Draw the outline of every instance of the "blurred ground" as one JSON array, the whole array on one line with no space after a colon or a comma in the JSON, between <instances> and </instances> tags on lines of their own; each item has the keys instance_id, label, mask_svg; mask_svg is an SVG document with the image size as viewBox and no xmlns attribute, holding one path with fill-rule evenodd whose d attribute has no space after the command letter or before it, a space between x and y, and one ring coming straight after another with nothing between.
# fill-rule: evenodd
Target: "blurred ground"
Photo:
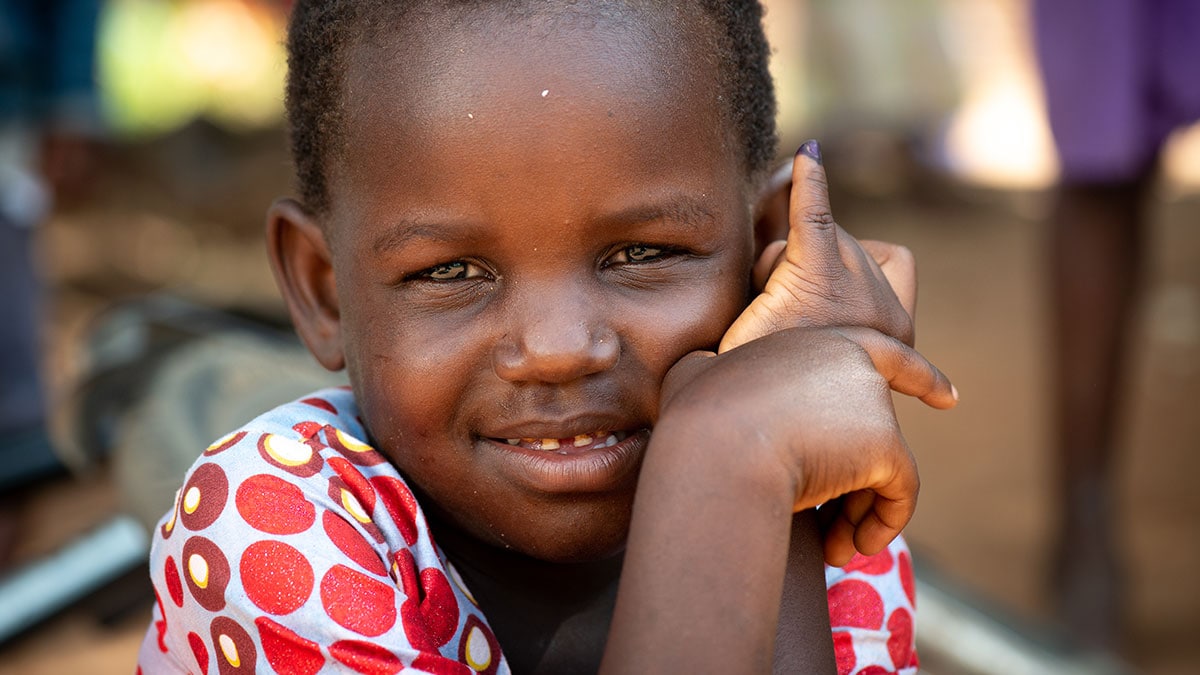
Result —
<instances>
[{"instance_id":1,"label":"blurred ground","mask_svg":"<svg viewBox=\"0 0 1200 675\"><path fill-rule=\"evenodd\" d=\"M923 479L922 503L908 535L922 560L1017 615L1045 620L1049 609L1042 583L1054 516L1048 485L1047 371L1043 209L1045 194L988 192L956 186L903 165L887 191L858 189L875 168L853 164L854 148L830 142L825 149L837 219L855 235L904 243L916 252L922 276L918 347L951 375L962 395L961 406L946 414L899 401L903 425L920 462ZM161 142L114 151L85 208L67 209L42 231L40 245L52 302L48 325L51 384L60 389L81 366L77 350L92 317L113 300L161 288L210 304L270 313L280 309L261 243L262 213L272 197L287 192L290 175L279 132L234 138L200 122ZM1194 522L1200 514L1200 494L1190 487L1200 462L1200 261L1200 198L1160 194L1156 200L1147 285L1129 370L1121 460L1122 535L1131 582L1130 639L1124 653L1147 674L1193 673L1200 646L1191 636L1200 623L1200 542ZM0 673L130 673L149 614L149 597L126 590L128 602L91 600L0 648ZM105 469L76 478L63 477L5 496L2 504L14 563L43 554L119 510L119 499Z\"/></svg>"}]
</instances>

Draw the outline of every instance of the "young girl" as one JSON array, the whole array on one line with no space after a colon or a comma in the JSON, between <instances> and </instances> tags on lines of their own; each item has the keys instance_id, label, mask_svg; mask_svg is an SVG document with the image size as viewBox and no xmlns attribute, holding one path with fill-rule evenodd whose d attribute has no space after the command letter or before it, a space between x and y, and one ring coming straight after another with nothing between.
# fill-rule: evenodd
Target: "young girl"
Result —
<instances>
[{"instance_id":1,"label":"young girl","mask_svg":"<svg viewBox=\"0 0 1200 675\"><path fill-rule=\"evenodd\" d=\"M896 424L888 386L942 408L956 398L946 378L911 348L911 275L896 276L899 299L881 269L829 216L818 149L807 143L795 163L796 190L766 176L774 145L773 103L758 3L701 1L401 2L297 2L289 36L288 106L302 199L277 201L267 216L272 265L300 336L324 367L348 370L351 388L326 390L263 415L204 451L156 533L150 568L160 601L140 657L143 672L439 672L833 672L875 672L914 672L911 571L901 542L884 549L912 515L917 489L915 465ZM824 573L814 508L823 503L825 560L849 566ZM905 272L902 250L867 245L878 257Z\"/></svg>"}]
</instances>

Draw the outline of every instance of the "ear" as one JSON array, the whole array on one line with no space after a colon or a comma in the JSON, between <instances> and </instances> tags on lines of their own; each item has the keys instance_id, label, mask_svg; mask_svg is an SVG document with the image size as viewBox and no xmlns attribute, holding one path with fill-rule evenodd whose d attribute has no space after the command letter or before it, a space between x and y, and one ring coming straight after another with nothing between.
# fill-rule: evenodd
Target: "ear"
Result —
<instances>
[{"instance_id":1,"label":"ear","mask_svg":"<svg viewBox=\"0 0 1200 675\"><path fill-rule=\"evenodd\" d=\"M789 232L789 212L792 181L793 162L790 160L771 174L757 194L754 206L755 259L757 260L766 246L774 241L786 240Z\"/></svg>"},{"instance_id":2,"label":"ear","mask_svg":"<svg viewBox=\"0 0 1200 675\"><path fill-rule=\"evenodd\" d=\"M332 371L340 370L345 364L340 325L340 314L330 250L324 233L314 217L293 199L280 199L273 203L267 213L267 245L275 280L288 306L293 323L300 337L321 365Z\"/></svg>"}]
</instances>

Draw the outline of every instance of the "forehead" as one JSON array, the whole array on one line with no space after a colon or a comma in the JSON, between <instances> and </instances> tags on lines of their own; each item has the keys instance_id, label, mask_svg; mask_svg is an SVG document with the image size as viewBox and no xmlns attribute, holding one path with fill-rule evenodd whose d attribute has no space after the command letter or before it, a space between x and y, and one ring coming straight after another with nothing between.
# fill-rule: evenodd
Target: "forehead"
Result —
<instances>
[{"instance_id":1,"label":"forehead","mask_svg":"<svg viewBox=\"0 0 1200 675\"><path fill-rule=\"evenodd\" d=\"M353 50L346 75L345 146L331 174L335 205L350 193L377 193L402 187L412 195L445 191L446 181L471 180L463 189L481 190L481 179L514 198L524 189L530 199L546 199L546 191L613 188L615 174L629 184L661 177L673 167L711 173L740 166L729 126L724 123L712 29L699 11L677 11L665 3L644 11L619 3L587 3L561 9L515 13L476 8L440 12L416 11L404 18L402 26L378 31Z\"/></svg>"}]
</instances>

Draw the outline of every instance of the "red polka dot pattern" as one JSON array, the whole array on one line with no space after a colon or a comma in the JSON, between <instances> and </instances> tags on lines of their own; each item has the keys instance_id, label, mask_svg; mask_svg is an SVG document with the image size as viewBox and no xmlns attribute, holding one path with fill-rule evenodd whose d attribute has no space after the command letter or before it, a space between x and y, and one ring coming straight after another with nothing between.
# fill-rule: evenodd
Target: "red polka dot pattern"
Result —
<instances>
[{"instance_id":1,"label":"red polka dot pattern","mask_svg":"<svg viewBox=\"0 0 1200 675\"><path fill-rule=\"evenodd\" d=\"M286 543L270 540L263 540L252 544L246 548L242 556L239 570L244 591L249 599L261 610L274 615L288 614L300 608L311 595L314 584L314 574L308 559L299 551Z\"/></svg>"},{"instance_id":2,"label":"red polka dot pattern","mask_svg":"<svg viewBox=\"0 0 1200 675\"><path fill-rule=\"evenodd\" d=\"M323 428L329 445L352 463L363 466L372 466L385 462L386 458L370 446L353 439L334 427L327 425Z\"/></svg>"},{"instance_id":3,"label":"red polka dot pattern","mask_svg":"<svg viewBox=\"0 0 1200 675\"><path fill-rule=\"evenodd\" d=\"M184 573L189 591L200 605L211 612L219 611L225 607L225 590L230 579L230 567L224 555L215 543L203 537L196 536L187 540L183 547L183 559Z\"/></svg>"},{"instance_id":4,"label":"red polka dot pattern","mask_svg":"<svg viewBox=\"0 0 1200 675\"><path fill-rule=\"evenodd\" d=\"M464 664L442 657L436 653L422 652L413 662L413 669L432 675L471 675L474 671Z\"/></svg>"},{"instance_id":5,"label":"red polka dot pattern","mask_svg":"<svg viewBox=\"0 0 1200 675\"><path fill-rule=\"evenodd\" d=\"M915 589L915 581L911 561L907 553L901 552L898 557L899 576L902 586L910 604L914 607L916 606Z\"/></svg>"},{"instance_id":6,"label":"red polka dot pattern","mask_svg":"<svg viewBox=\"0 0 1200 675\"><path fill-rule=\"evenodd\" d=\"M855 579L850 579L839 583L828 589L831 625L836 626L867 628L877 630L882 627L884 613L882 597L868 582Z\"/></svg>"},{"instance_id":7,"label":"red polka dot pattern","mask_svg":"<svg viewBox=\"0 0 1200 675\"><path fill-rule=\"evenodd\" d=\"M270 665L279 673L285 673L289 675L315 675L324 665L326 660L320 649L320 645L313 641L305 639L289 629L266 617L259 617L255 621L264 655Z\"/></svg>"},{"instance_id":8,"label":"red polka dot pattern","mask_svg":"<svg viewBox=\"0 0 1200 675\"><path fill-rule=\"evenodd\" d=\"M838 669L838 675L849 675L853 672L856 665L856 658L854 650L853 638L849 633L842 631L833 633L833 640L834 652Z\"/></svg>"},{"instance_id":9,"label":"red polka dot pattern","mask_svg":"<svg viewBox=\"0 0 1200 675\"><path fill-rule=\"evenodd\" d=\"M343 565L335 565L326 572L320 583L320 598L327 615L338 625L365 636L374 637L390 630L396 621L396 609L394 604L392 587Z\"/></svg>"},{"instance_id":10,"label":"red polka dot pattern","mask_svg":"<svg viewBox=\"0 0 1200 675\"><path fill-rule=\"evenodd\" d=\"M208 447L205 452L206 455L214 455L222 452L235 445L243 439L248 434L244 430L236 433L219 440Z\"/></svg>"},{"instance_id":11,"label":"red polka dot pattern","mask_svg":"<svg viewBox=\"0 0 1200 675\"><path fill-rule=\"evenodd\" d=\"M406 597L401 607L402 622L410 644L433 652L445 644L454 633L458 622L458 604L449 582L441 571L433 568L425 568L417 575L414 557L408 549L402 549L395 556L399 579Z\"/></svg>"},{"instance_id":12,"label":"red polka dot pattern","mask_svg":"<svg viewBox=\"0 0 1200 675\"><path fill-rule=\"evenodd\" d=\"M257 650L249 633L237 622L227 617L219 616L212 621L210 629L219 675L242 675L256 672Z\"/></svg>"},{"instance_id":13,"label":"red polka dot pattern","mask_svg":"<svg viewBox=\"0 0 1200 675\"><path fill-rule=\"evenodd\" d=\"M311 477L318 473L324 465L324 461L320 454L309 445L299 440L272 434L263 434L258 440L257 446L261 457L269 464L302 478Z\"/></svg>"},{"instance_id":14,"label":"red polka dot pattern","mask_svg":"<svg viewBox=\"0 0 1200 675\"><path fill-rule=\"evenodd\" d=\"M206 646L201 637L194 632L187 633L187 639L194 658L201 672L206 675L209 668L209 654Z\"/></svg>"},{"instance_id":15,"label":"red polka dot pattern","mask_svg":"<svg viewBox=\"0 0 1200 675\"><path fill-rule=\"evenodd\" d=\"M893 671L881 666L875 665L871 665L859 670L856 675L892 675Z\"/></svg>"},{"instance_id":16,"label":"red polka dot pattern","mask_svg":"<svg viewBox=\"0 0 1200 675\"><path fill-rule=\"evenodd\" d=\"M355 672L367 675L392 675L399 672L404 667L399 658L383 647L370 642L349 640L343 640L330 645L330 652L334 659L350 668Z\"/></svg>"},{"instance_id":17,"label":"red polka dot pattern","mask_svg":"<svg viewBox=\"0 0 1200 675\"><path fill-rule=\"evenodd\" d=\"M323 398L317 397L309 397L301 400L302 403L321 409L336 415L338 414L336 407L331 403Z\"/></svg>"},{"instance_id":18,"label":"red polka dot pattern","mask_svg":"<svg viewBox=\"0 0 1200 675\"><path fill-rule=\"evenodd\" d=\"M305 498L303 492L296 486L278 477L267 474L258 474L245 479L238 488L235 497L236 508L245 522L255 529L268 534L282 535L302 533L314 524L316 511L314 505Z\"/></svg>"},{"instance_id":19,"label":"red polka dot pattern","mask_svg":"<svg viewBox=\"0 0 1200 675\"><path fill-rule=\"evenodd\" d=\"M373 514L376 501L376 494L368 481L351 463L341 458L332 458L328 461L330 466L344 482L344 486L363 508L368 516Z\"/></svg>"},{"instance_id":20,"label":"red polka dot pattern","mask_svg":"<svg viewBox=\"0 0 1200 675\"><path fill-rule=\"evenodd\" d=\"M180 522L189 530L198 531L208 527L221 515L227 501L229 484L224 471L214 463L199 465L193 472L183 488L180 500Z\"/></svg>"},{"instance_id":21,"label":"red polka dot pattern","mask_svg":"<svg viewBox=\"0 0 1200 675\"><path fill-rule=\"evenodd\" d=\"M396 527L400 532L408 546L414 546L417 541L417 528L416 524L417 510L417 502L411 491L401 480L387 476L380 476L370 479L371 483Z\"/></svg>"},{"instance_id":22,"label":"red polka dot pattern","mask_svg":"<svg viewBox=\"0 0 1200 675\"><path fill-rule=\"evenodd\" d=\"M167 587L170 597L177 607L182 607L184 601L183 588L177 563L172 556L168 556L164 568L164 573Z\"/></svg>"},{"instance_id":23,"label":"red polka dot pattern","mask_svg":"<svg viewBox=\"0 0 1200 675\"><path fill-rule=\"evenodd\" d=\"M890 550L886 548L873 556L865 556L861 554L856 554L847 566L843 568L846 572L852 572L856 571L864 574L875 575L880 575L888 573L893 568L893 557Z\"/></svg>"},{"instance_id":24,"label":"red polka dot pattern","mask_svg":"<svg viewBox=\"0 0 1200 675\"><path fill-rule=\"evenodd\" d=\"M325 511L322 515L322 522L326 534L339 550L364 569L379 576L387 576L387 570L382 560L368 541L348 522L331 511Z\"/></svg>"},{"instance_id":25,"label":"red polka dot pattern","mask_svg":"<svg viewBox=\"0 0 1200 675\"><path fill-rule=\"evenodd\" d=\"M913 619L911 614L904 608L898 608L890 616L887 623L887 629L890 634L887 640L887 648L894 666L898 668L913 665L914 655L912 647L914 632Z\"/></svg>"}]
</instances>

